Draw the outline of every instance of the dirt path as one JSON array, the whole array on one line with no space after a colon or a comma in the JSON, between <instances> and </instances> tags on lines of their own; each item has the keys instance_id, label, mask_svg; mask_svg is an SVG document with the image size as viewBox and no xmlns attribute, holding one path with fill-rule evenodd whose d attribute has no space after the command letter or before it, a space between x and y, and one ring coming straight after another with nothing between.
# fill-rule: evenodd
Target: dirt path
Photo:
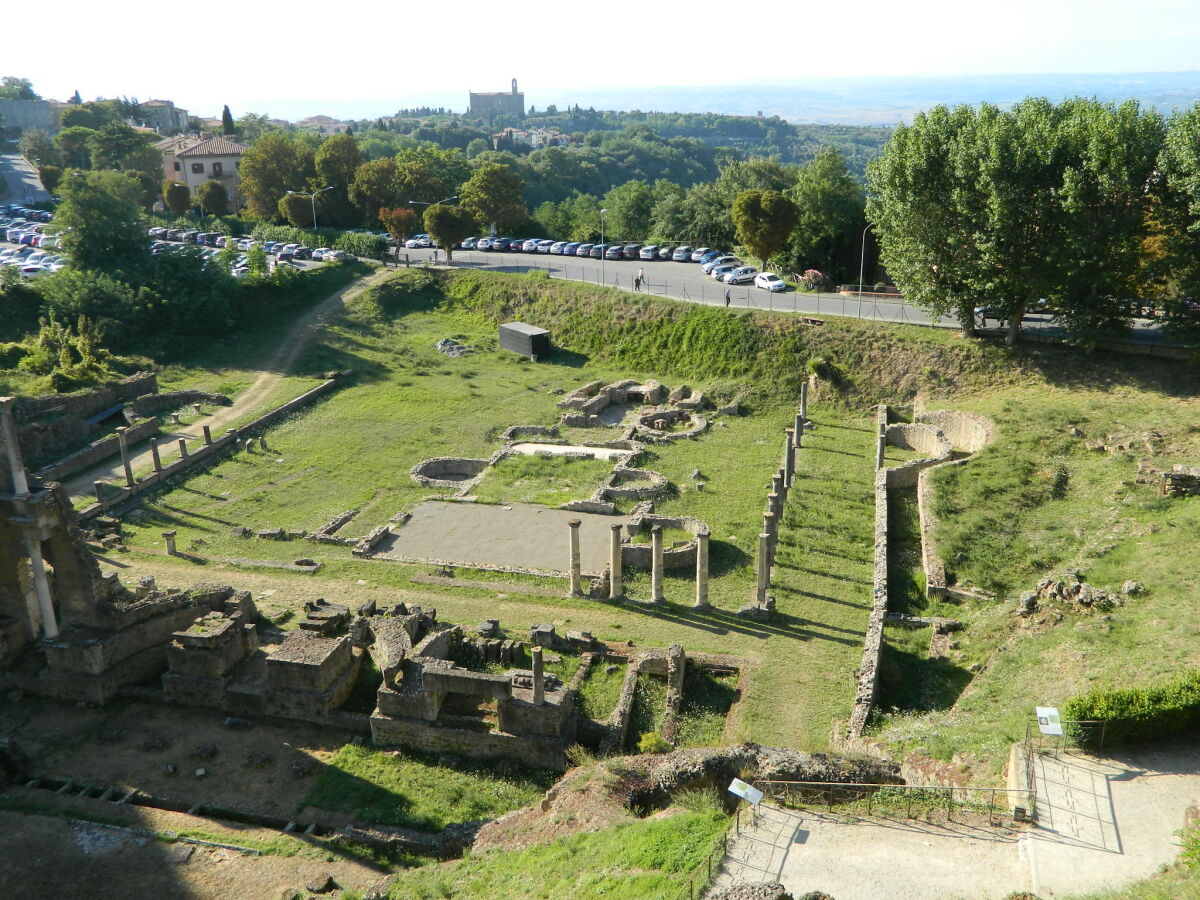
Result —
<instances>
[{"instance_id":1,"label":"dirt path","mask_svg":"<svg viewBox=\"0 0 1200 900\"><path fill-rule=\"evenodd\" d=\"M237 396L231 406L223 408L188 425L161 432L159 442L168 445L179 439L200 440L205 424L215 433L260 407L287 375L297 359L312 339L343 306L345 300L384 279L391 270L381 269L375 273L348 286L331 295L295 322L278 340L257 377L247 389ZM107 481L124 485L123 467L118 456L67 479L63 484L71 498L94 496L94 481ZM152 459L148 441L131 446L131 462L135 473L152 467Z\"/></svg>"}]
</instances>

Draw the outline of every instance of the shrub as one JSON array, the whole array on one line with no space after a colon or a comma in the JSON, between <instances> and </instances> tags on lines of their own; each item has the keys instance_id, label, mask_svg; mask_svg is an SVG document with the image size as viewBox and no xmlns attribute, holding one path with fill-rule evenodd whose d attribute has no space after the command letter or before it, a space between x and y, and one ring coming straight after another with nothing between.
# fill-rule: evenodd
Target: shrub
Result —
<instances>
[{"instance_id":1,"label":"shrub","mask_svg":"<svg viewBox=\"0 0 1200 900\"><path fill-rule=\"evenodd\" d=\"M653 731L649 731L642 734L638 743L638 749L640 753L649 754L665 753L672 749L670 744L657 732Z\"/></svg>"},{"instance_id":2,"label":"shrub","mask_svg":"<svg viewBox=\"0 0 1200 900\"><path fill-rule=\"evenodd\" d=\"M1069 699L1063 708L1064 718L1072 720L1102 720L1107 723L1103 731L1075 726L1072 735L1081 746L1089 748L1098 746L1102 732L1105 745L1115 746L1179 735L1200 727L1200 671L1194 670L1176 680L1141 687L1117 689L1097 689Z\"/></svg>"}]
</instances>

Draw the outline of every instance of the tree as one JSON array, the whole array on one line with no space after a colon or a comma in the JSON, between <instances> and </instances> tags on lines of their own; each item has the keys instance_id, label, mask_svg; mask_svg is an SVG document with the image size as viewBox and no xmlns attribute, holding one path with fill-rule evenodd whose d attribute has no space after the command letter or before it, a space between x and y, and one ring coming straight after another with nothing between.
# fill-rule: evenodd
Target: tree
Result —
<instances>
[{"instance_id":1,"label":"tree","mask_svg":"<svg viewBox=\"0 0 1200 900\"><path fill-rule=\"evenodd\" d=\"M739 193L730 212L739 242L760 259L761 265L765 269L768 259L785 245L798 221L799 211L793 202L780 192L750 190Z\"/></svg>"},{"instance_id":2,"label":"tree","mask_svg":"<svg viewBox=\"0 0 1200 900\"><path fill-rule=\"evenodd\" d=\"M134 180L116 171L84 172L75 170L67 173L59 187L62 202L56 212L55 223L63 230L62 247L80 268L111 272L135 267L147 260L147 240L138 201L139 186Z\"/></svg>"},{"instance_id":3,"label":"tree","mask_svg":"<svg viewBox=\"0 0 1200 900\"><path fill-rule=\"evenodd\" d=\"M351 202L361 211L364 221L370 223L379 218L381 210L395 206L400 200L397 185L397 172L395 160L388 158L369 161L359 166L350 185L348 195Z\"/></svg>"},{"instance_id":4,"label":"tree","mask_svg":"<svg viewBox=\"0 0 1200 900\"><path fill-rule=\"evenodd\" d=\"M1162 239L1163 268L1170 272L1162 291L1167 318L1166 326L1173 335L1192 344L1200 343L1200 308L1195 305L1200 298L1200 230L1193 224L1200 221L1200 103L1190 110L1173 115L1166 130L1160 161L1161 180L1155 193L1158 204L1156 211Z\"/></svg>"},{"instance_id":5,"label":"tree","mask_svg":"<svg viewBox=\"0 0 1200 900\"><path fill-rule=\"evenodd\" d=\"M158 199L160 191L160 182L156 177L148 173L131 168L123 173L138 185L138 203L144 211L149 211Z\"/></svg>"},{"instance_id":6,"label":"tree","mask_svg":"<svg viewBox=\"0 0 1200 900\"><path fill-rule=\"evenodd\" d=\"M277 201L277 213L292 226L298 228L311 228L313 224L313 210L312 199L308 194L287 193Z\"/></svg>"},{"instance_id":7,"label":"tree","mask_svg":"<svg viewBox=\"0 0 1200 900\"><path fill-rule=\"evenodd\" d=\"M162 156L153 146L154 136L140 132L122 123L112 123L104 126L89 137L89 148L92 167L98 169L137 169L153 176L156 180L162 177Z\"/></svg>"},{"instance_id":8,"label":"tree","mask_svg":"<svg viewBox=\"0 0 1200 900\"><path fill-rule=\"evenodd\" d=\"M6 99L20 101L36 101L42 99L33 89L30 79L13 76L4 76L0 81L0 99Z\"/></svg>"},{"instance_id":9,"label":"tree","mask_svg":"<svg viewBox=\"0 0 1200 900\"><path fill-rule=\"evenodd\" d=\"M76 127L82 127L98 130L109 124L118 124L122 121L110 101L90 101L76 105L72 105L62 111L59 123L61 129Z\"/></svg>"},{"instance_id":10,"label":"tree","mask_svg":"<svg viewBox=\"0 0 1200 900\"><path fill-rule=\"evenodd\" d=\"M317 199L326 217L336 224L349 225L354 218L354 210L349 198L349 189L362 160L354 137L346 133L328 138L320 147L315 156L315 165L320 187L332 187Z\"/></svg>"},{"instance_id":11,"label":"tree","mask_svg":"<svg viewBox=\"0 0 1200 900\"><path fill-rule=\"evenodd\" d=\"M18 143L18 151L33 163L41 165L50 165L61 166L63 161L63 155L61 151L47 132L38 128L29 128L23 132Z\"/></svg>"},{"instance_id":12,"label":"tree","mask_svg":"<svg viewBox=\"0 0 1200 900\"><path fill-rule=\"evenodd\" d=\"M504 230L519 226L529 217L523 194L524 182L509 166L485 163L463 184L459 194L461 204L478 222Z\"/></svg>"},{"instance_id":13,"label":"tree","mask_svg":"<svg viewBox=\"0 0 1200 900\"><path fill-rule=\"evenodd\" d=\"M311 149L291 136L277 131L263 133L243 155L239 171L241 176L240 188L251 215L273 221L279 214L279 199L287 195L288 190L307 191L309 181L315 177L314 155Z\"/></svg>"},{"instance_id":14,"label":"tree","mask_svg":"<svg viewBox=\"0 0 1200 900\"><path fill-rule=\"evenodd\" d=\"M186 184L172 181L165 181L162 188L164 203L176 217L183 216L192 205L191 193Z\"/></svg>"},{"instance_id":15,"label":"tree","mask_svg":"<svg viewBox=\"0 0 1200 900\"><path fill-rule=\"evenodd\" d=\"M228 191L220 181L214 180L209 180L197 187L194 197L203 212L210 215L223 216L228 214Z\"/></svg>"},{"instance_id":16,"label":"tree","mask_svg":"<svg viewBox=\"0 0 1200 900\"><path fill-rule=\"evenodd\" d=\"M415 232L420 222L418 215L411 207L397 207L379 209L378 218L391 236L398 242Z\"/></svg>"},{"instance_id":17,"label":"tree","mask_svg":"<svg viewBox=\"0 0 1200 900\"><path fill-rule=\"evenodd\" d=\"M608 209L607 222L611 234L616 238L628 241L644 239L650 232L655 199L651 188L644 181L631 181L609 190L602 200L603 207Z\"/></svg>"},{"instance_id":18,"label":"tree","mask_svg":"<svg viewBox=\"0 0 1200 900\"><path fill-rule=\"evenodd\" d=\"M862 187L851 175L840 151L835 148L824 148L810 162L799 169L794 184L786 193L799 209L798 222L787 248L788 263L793 271L800 272L810 268L817 269L825 273L850 271L859 260L860 240L865 224L865 197Z\"/></svg>"},{"instance_id":19,"label":"tree","mask_svg":"<svg viewBox=\"0 0 1200 900\"><path fill-rule=\"evenodd\" d=\"M238 131L228 105L224 105L222 113L222 133L226 135L236 135Z\"/></svg>"},{"instance_id":20,"label":"tree","mask_svg":"<svg viewBox=\"0 0 1200 900\"><path fill-rule=\"evenodd\" d=\"M264 134L278 129L269 123L267 114L246 113L236 120L236 133L245 141L252 144Z\"/></svg>"},{"instance_id":21,"label":"tree","mask_svg":"<svg viewBox=\"0 0 1200 900\"><path fill-rule=\"evenodd\" d=\"M55 136L54 141L62 152L65 167L86 169L91 167L91 139L97 132L93 129L80 126L73 126L62 130Z\"/></svg>"},{"instance_id":22,"label":"tree","mask_svg":"<svg viewBox=\"0 0 1200 900\"><path fill-rule=\"evenodd\" d=\"M57 166L49 165L43 165L38 167L38 174L44 188L48 193L53 194L55 193L64 173L63 169Z\"/></svg>"},{"instance_id":23,"label":"tree","mask_svg":"<svg viewBox=\"0 0 1200 900\"><path fill-rule=\"evenodd\" d=\"M477 224L474 215L466 208L444 204L434 204L427 208L424 214L423 223L425 230L445 250L447 262L451 262L453 249L476 230Z\"/></svg>"}]
</instances>

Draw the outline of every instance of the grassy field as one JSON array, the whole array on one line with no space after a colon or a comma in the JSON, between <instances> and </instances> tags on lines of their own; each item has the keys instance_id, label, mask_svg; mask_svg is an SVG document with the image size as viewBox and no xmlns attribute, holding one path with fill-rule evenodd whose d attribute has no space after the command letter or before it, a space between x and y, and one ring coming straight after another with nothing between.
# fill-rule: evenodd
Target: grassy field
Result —
<instances>
[{"instance_id":1,"label":"grassy field","mask_svg":"<svg viewBox=\"0 0 1200 900\"><path fill-rule=\"evenodd\" d=\"M593 665L589 670L588 675L581 685L578 706L582 714L596 721L604 721L615 709L626 673L626 665L600 662ZM606 670L613 669L611 673Z\"/></svg>"},{"instance_id":2,"label":"grassy field","mask_svg":"<svg viewBox=\"0 0 1200 900\"><path fill-rule=\"evenodd\" d=\"M674 746L679 747L713 746L720 744L728 712L736 698L737 676L716 676L696 666L689 666L685 671L683 694L679 712L679 728Z\"/></svg>"},{"instance_id":3,"label":"grassy field","mask_svg":"<svg viewBox=\"0 0 1200 900\"><path fill-rule=\"evenodd\" d=\"M490 469L472 493L480 502L495 503L535 503L555 507L570 500L587 499L612 469L614 464L609 460L576 458L561 456L512 456L504 459Z\"/></svg>"},{"instance_id":4,"label":"grassy field","mask_svg":"<svg viewBox=\"0 0 1200 900\"><path fill-rule=\"evenodd\" d=\"M873 734L901 748L977 760L980 777L993 777L1034 702L1057 702L1094 684L1155 677L1197 660L1195 594L1200 585L1186 554L1200 536L1196 502L1159 502L1152 484L1136 484L1139 462L1163 468L1200 459L1196 372L1180 363L1079 355L1042 347L1012 351L934 330L833 321L815 330L779 316L726 313L532 278L462 273L450 281L412 271L353 300L296 365L297 373L353 368L352 384L272 431L272 454L233 457L146 503L129 530L132 569L155 570L164 584L219 578L273 592L259 601L271 613L315 595L433 604L451 622L499 617L515 632L542 620L647 647L673 644L743 657L750 667L749 690L727 735L815 750L828 748L831 723L848 715L870 598L873 431L867 404L880 399L970 409L993 418L999 438L969 462L937 474L940 547L953 577L995 598L931 606L922 599L911 501L899 500L893 523L902 557L891 573L895 600L912 613L950 616L967 623L948 659L927 661L928 632L888 630L882 697L897 713L878 717ZM428 567L352 559L345 548L233 539L230 526L313 528L349 507L362 510L342 534L361 535L435 492L413 483L407 469L428 456L488 456L509 424L553 424L559 390L625 377L689 383L720 399L742 398L745 415L718 419L700 439L652 447L643 467L665 474L677 490L656 509L703 519L712 529L712 611L693 611L691 574L667 573L665 608L648 606L649 575L631 572L626 583L635 602L612 606L545 594L562 581L472 571L469 586L427 584ZM793 410L794 388L811 367L827 372L809 408L817 426L808 436L784 518L773 588L780 616L770 624L733 616L750 597L762 504ZM1046 574L1077 566L1093 584L1113 588L1132 577L1149 589L1105 620L1068 611L1060 624L1013 619L1012 600ZM537 365L497 350L495 323L515 318L547 325L563 350ZM549 501L595 485L548 472L545 478L502 473L485 488L496 503L530 497ZM303 555L325 563L317 576L286 576L252 564ZM204 569L160 557L162 528L177 528L181 547L204 558ZM477 351L458 359L443 357L432 345L451 336ZM912 455L889 450L888 464L900 464ZM706 488L696 491L692 471L699 469ZM571 438L597 438L602 432L579 430Z\"/></svg>"}]
</instances>

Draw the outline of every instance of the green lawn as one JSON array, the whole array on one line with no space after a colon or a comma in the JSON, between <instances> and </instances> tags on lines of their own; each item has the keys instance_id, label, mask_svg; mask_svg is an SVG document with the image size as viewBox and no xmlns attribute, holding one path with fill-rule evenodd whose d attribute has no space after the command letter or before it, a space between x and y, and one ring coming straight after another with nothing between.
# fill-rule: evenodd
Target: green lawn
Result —
<instances>
[{"instance_id":1,"label":"green lawn","mask_svg":"<svg viewBox=\"0 0 1200 900\"><path fill-rule=\"evenodd\" d=\"M549 506L559 506L568 501L588 498L612 470L613 462L609 460L537 455L533 456L509 456L489 469L472 493L480 502L495 503L534 503Z\"/></svg>"},{"instance_id":2,"label":"green lawn","mask_svg":"<svg viewBox=\"0 0 1200 900\"><path fill-rule=\"evenodd\" d=\"M675 743L677 748L720 745L727 715L736 697L737 675L716 676L698 666L690 665L685 670L683 695L679 713L679 727Z\"/></svg>"},{"instance_id":3,"label":"green lawn","mask_svg":"<svg viewBox=\"0 0 1200 900\"><path fill-rule=\"evenodd\" d=\"M582 683L578 700L578 708L582 714L596 721L604 722L615 709L626 673L626 663L610 663L602 660L593 664L589 670L587 678ZM611 674L606 670L613 668Z\"/></svg>"}]
</instances>

